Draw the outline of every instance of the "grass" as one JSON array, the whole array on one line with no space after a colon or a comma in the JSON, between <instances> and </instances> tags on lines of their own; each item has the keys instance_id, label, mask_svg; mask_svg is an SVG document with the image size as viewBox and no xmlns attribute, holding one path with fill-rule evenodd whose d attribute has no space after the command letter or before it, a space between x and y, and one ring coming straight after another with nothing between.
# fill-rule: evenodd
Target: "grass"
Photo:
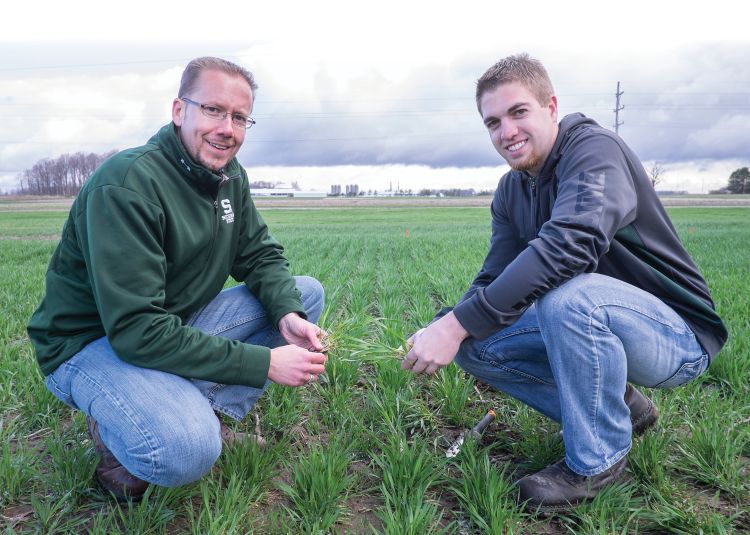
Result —
<instances>
[{"instance_id":1,"label":"grass","mask_svg":"<svg viewBox=\"0 0 750 535\"><path fill-rule=\"evenodd\" d=\"M484 258L489 236L489 214L487 208L395 207L304 210L278 209L263 211L273 233L285 245L294 273L316 276L327 290L322 325L332 334L326 373L312 386L296 389L271 386L256 408L268 446L262 449L251 441L226 448L211 473L198 482L178 489L151 488L140 504L117 504L91 484L96 460L81 417L47 393L25 334L25 325L43 293L43 275L66 215L60 212L0 213L0 526L0 533L260 533L277 534L294 533L737 533L750 531L750 256L750 210L743 208L678 208L669 212L681 237L705 275L732 337L703 378L677 389L647 391L663 414L657 427L635 442L629 458L630 481L601 494L595 501L566 514L545 516L522 511L515 502L515 481L561 457L560 427L506 396L479 384L452 364L432 377L414 376L400 370L398 352L410 334L430 320L436 311L460 298ZM479 441L467 440L458 457L445 459L445 451L461 430L475 424L492 407L498 416ZM251 417L232 426L239 431L254 432L255 420Z\"/></svg>"},{"instance_id":2,"label":"grass","mask_svg":"<svg viewBox=\"0 0 750 535\"><path fill-rule=\"evenodd\" d=\"M482 533L501 533L510 534L520 532L523 518L516 501L513 483L506 473L507 465L496 466L490 461L490 449L479 450L474 441L467 441L463 446L455 466L455 475L451 484L451 489L459 501L461 513L471 527Z\"/></svg>"},{"instance_id":3,"label":"grass","mask_svg":"<svg viewBox=\"0 0 750 535\"><path fill-rule=\"evenodd\" d=\"M437 487L443 483L442 469L445 464L445 456L439 454L424 440L409 441L404 433L396 431L386 436L379 443L379 453L373 453L373 461L380 473L381 481L378 488L383 499L383 505L377 512L377 517L383 522L382 531L389 533L406 533L416 535L426 533L446 533L450 527L440 527L443 516L438 504L432 496Z\"/></svg>"},{"instance_id":4,"label":"grass","mask_svg":"<svg viewBox=\"0 0 750 535\"><path fill-rule=\"evenodd\" d=\"M284 506L289 515L297 525L288 525L289 531L301 533L315 533L328 532L343 514L345 501L349 490L356 478L354 474L347 472L352 456L345 436L332 438L328 444L309 449L306 453L289 460L286 464L286 469L292 482L279 482L279 488L289 499L291 503Z\"/></svg>"}]
</instances>

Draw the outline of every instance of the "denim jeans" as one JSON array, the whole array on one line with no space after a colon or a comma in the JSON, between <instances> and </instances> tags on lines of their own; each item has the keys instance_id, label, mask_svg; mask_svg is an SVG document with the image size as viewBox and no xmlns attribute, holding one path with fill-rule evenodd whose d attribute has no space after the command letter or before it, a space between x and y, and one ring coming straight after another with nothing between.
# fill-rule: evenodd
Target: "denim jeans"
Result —
<instances>
[{"instance_id":1,"label":"denim jeans","mask_svg":"<svg viewBox=\"0 0 750 535\"><path fill-rule=\"evenodd\" d=\"M624 401L626 382L653 388L669 388L685 383L699 376L708 367L709 359L690 328L678 314L653 295L619 280L598 274L582 274L549 292L528 309L515 324L483 340L469 338L462 343L456 361L464 370L562 424L567 464L575 473L588 476L602 472L623 458L631 448L631 424L628 408Z\"/></svg>"},{"instance_id":2,"label":"denim jeans","mask_svg":"<svg viewBox=\"0 0 750 535\"><path fill-rule=\"evenodd\" d=\"M47 388L61 400L97 420L102 441L130 473L148 482L165 486L178 486L197 480L210 470L221 452L220 424L214 412L220 412L236 419L243 418L265 390L239 385L227 385L185 378L166 372L138 367L119 360L105 337L92 342L63 364L46 379ZM223 291L213 300L189 318L188 324L209 334L242 341L250 344L276 347L286 343L274 326L269 323L265 310L244 284ZM316 279L309 277L294 277L310 322L317 322L323 307L323 288Z\"/></svg>"}]
</instances>

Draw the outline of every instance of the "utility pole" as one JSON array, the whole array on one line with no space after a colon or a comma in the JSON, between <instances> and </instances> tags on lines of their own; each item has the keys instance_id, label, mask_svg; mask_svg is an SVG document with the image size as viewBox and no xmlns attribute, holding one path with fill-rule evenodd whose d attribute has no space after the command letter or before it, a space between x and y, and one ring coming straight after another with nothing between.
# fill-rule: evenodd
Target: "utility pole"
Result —
<instances>
[{"instance_id":1,"label":"utility pole","mask_svg":"<svg viewBox=\"0 0 750 535\"><path fill-rule=\"evenodd\" d=\"M618 134L619 132L619 126L624 123L619 121L619 114L620 110L624 109L624 105L620 105L620 97L625 93L620 91L620 80L617 83L617 90L615 95L616 97L616 106L614 110L615 114L615 124L614 122L615 133Z\"/></svg>"}]
</instances>

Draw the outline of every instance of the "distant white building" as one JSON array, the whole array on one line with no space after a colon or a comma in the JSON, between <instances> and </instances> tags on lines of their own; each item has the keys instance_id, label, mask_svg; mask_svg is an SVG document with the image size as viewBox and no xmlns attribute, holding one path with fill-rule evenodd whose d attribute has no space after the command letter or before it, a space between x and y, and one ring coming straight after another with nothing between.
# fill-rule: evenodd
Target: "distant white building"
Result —
<instances>
[{"instance_id":1,"label":"distant white building","mask_svg":"<svg viewBox=\"0 0 750 535\"><path fill-rule=\"evenodd\" d=\"M296 190L292 188L250 188L250 193L252 197L264 197L287 198L321 198L326 197L326 192L322 191L308 190Z\"/></svg>"}]
</instances>

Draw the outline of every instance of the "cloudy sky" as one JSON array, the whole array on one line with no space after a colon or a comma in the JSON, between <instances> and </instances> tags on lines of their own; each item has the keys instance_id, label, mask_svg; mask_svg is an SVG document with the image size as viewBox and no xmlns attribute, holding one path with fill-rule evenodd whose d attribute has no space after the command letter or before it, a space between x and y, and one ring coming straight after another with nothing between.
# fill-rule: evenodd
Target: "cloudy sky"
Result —
<instances>
[{"instance_id":1,"label":"cloudy sky","mask_svg":"<svg viewBox=\"0 0 750 535\"><path fill-rule=\"evenodd\" d=\"M704 192L725 185L731 170L750 165L750 40L742 3L718 0L695 7L674 1L582 2L415 1L343 2L161 2L133 0L127 3L73 0L66 2L14 2L3 7L0 36L0 191L15 187L18 174L42 158L80 151L97 153L139 145L168 120L183 66L193 57L213 54L239 63L253 71L260 86L253 115L257 121L238 156L252 179L299 182L304 189L328 189L331 184L357 183L364 189L451 187L493 188L507 167L492 148L473 101L474 82L487 67L503 56L525 50L544 62L552 78L562 114L579 111L612 128L617 81L623 90L620 134L647 164L657 161L667 170L660 188Z\"/></svg>"}]
</instances>

